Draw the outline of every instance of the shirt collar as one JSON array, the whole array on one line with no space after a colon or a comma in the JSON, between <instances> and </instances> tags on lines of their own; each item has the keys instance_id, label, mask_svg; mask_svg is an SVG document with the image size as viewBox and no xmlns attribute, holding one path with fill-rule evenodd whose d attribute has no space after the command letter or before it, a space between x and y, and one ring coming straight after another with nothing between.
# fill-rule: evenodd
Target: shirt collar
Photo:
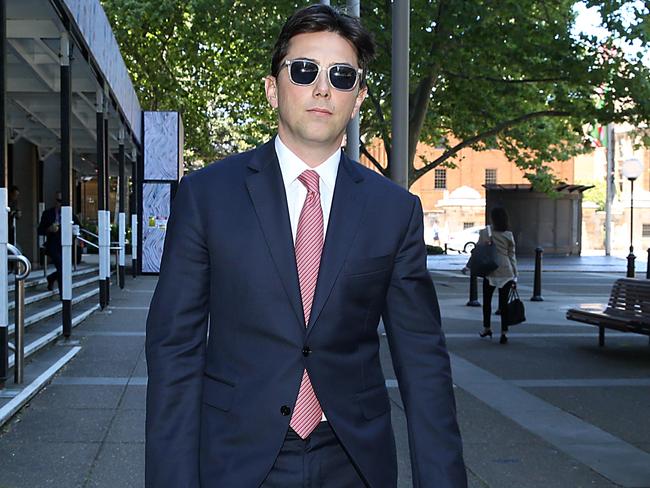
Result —
<instances>
[{"instance_id":1,"label":"shirt collar","mask_svg":"<svg viewBox=\"0 0 650 488\"><path fill-rule=\"evenodd\" d=\"M306 170L312 169L318 173L320 178L320 184L325 186L331 191L334 189L341 155L341 149L338 149L322 163L313 168L310 167L296 155L283 143L278 135L275 139L274 144L280 167L285 188L287 188Z\"/></svg>"}]
</instances>

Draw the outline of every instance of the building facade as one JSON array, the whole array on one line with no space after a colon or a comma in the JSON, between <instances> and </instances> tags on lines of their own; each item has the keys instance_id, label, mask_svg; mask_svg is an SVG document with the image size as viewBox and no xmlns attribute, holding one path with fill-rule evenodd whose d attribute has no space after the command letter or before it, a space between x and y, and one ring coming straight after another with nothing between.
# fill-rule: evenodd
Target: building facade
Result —
<instances>
[{"instance_id":1,"label":"building facade","mask_svg":"<svg viewBox=\"0 0 650 488\"><path fill-rule=\"evenodd\" d=\"M496 150L476 151L467 147L460 152L460 158L454 167L438 167L429 171L411 186L410 191L420 197L425 215L425 239L428 244L444 244L452 236L468 228L485 225L485 185L496 184L529 184L524 171L508 160L503 152ZM623 177L621 167L625 159L636 158L644 163L643 175L634 183L634 245L637 256L650 247L650 151L643 147L635 147L638 137L630 126L616 126L614 181L615 195L612 204L612 250L620 254L626 252L630 244L630 182ZM605 250L605 215L604 206L606 170L606 147L595 147L593 151L561 162L557 161L547 164L559 180L568 184L594 185L594 189L586 192L583 202L582 243L583 252ZM421 157L432 160L440 156L444 150L419 144L416 161ZM382 143L370 146L370 154L384 166L387 160ZM371 168L375 167L363 157L361 162Z\"/></svg>"}]
</instances>

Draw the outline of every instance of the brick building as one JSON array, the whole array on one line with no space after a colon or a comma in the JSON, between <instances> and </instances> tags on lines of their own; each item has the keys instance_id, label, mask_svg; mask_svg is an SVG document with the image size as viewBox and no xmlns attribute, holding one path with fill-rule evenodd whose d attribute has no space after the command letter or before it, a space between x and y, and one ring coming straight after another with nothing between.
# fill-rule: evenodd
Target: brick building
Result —
<instances>
[{"instance_id":1,"label":"brick building","mask_svg":"<svg viewBox=\"0 0 650 488\"><path fill-rule=\"evenodd\" d=\"M454 168L434 168L414 183L410 190L421 198L425 215L425 240L431 244L434 233L438 233L440 242L445 243L449 235L470 227L485 224L485 184L529 184L522 170L508 160L500 150L477 151L467 148L460 152L461 157ZM615 173L616 194L612 207L612 250L622 253L629 247L630 197L630 183L620 174L623 160L634 157L644 162L644 173L634 184L634 245L638 255L650 246L650 150L634 147L631 127L616 127ZM589 153L575 157L563 162L551 162L549 166L560 181L570 184L595 184L600 187L592 191L603 193L606 170L606 148L600 147ZM604 232L605 212L599 209L599 204L583 201L583 249L588 250L604 249ZM442 154L442 150L419 144L418 154L431 161ZM371 155L382 164L386 165L386 157L382 143L370 147ZM368 160L362 157L362 163L373 168Z\"/></svg>"}]
</instances>

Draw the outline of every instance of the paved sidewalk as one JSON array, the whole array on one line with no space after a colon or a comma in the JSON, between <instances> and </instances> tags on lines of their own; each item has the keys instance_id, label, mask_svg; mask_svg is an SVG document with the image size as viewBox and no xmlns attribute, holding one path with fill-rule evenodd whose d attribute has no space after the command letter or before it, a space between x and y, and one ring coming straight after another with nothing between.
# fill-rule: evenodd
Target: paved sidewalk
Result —
<instances>
[{"instance_id":1,"label":"paved sidewalk","mask_svg":"<svg viewBox=\"0 0 650 488\"><path fill-rule=\"evenodd\" d=\"M125 291L112 286L110 307L104 311L95 313L73 332L73 339L80 340L81 351L28 406L4 426L0 439L0 488L45 487L69 488L78 487L92 487L121 488L144 486L144 420L146 373L144 354L144 325L149 304L157 278L139 276L137 279L127 278Z\"/></svg>"},{"instance_id":2,"label":"paved sidewalk","mask_svg":"<svg viewBox=\"0 0 650 488\"><path fill-rule=\"evenodd\" d=\"M573 271L578 272L593 272L617 274L621 277L625 277L627 266L627 260L621 256L588 255L588 256L542 256L543 272ZM427 257L427 265L430 270L455 271L461 270L469 258L469 254L451 252L446 255L432 255ZM639 252L635 261L636 278L645 278L647 267L647 252ZM534 271L535 260L533 256L517 256L519 271Z\"/></svg>"},{"instance_id":3,"label":"paved sidewalk","mask_svg":"<svg viewBox=\"0 0 650 488\"><path fill-rule=\"evenodd\" d=\"M453 266L433 272L443 314L443 322L452 358L458 410L471 488L511 488L650 487L650 378L650 352L646 336L608 333L606 348L597 348L597 328L565 321L565 309L576 304L604 302L614 279L620 275L602 267L575 270L569 266L544 274L544 302L530 303L532 272L523 270L519 287L527 306L528 322L511 330L509 345L479 339L480 309L465 306L468 280ZM127 278L126 290L111 289L111 307L95 314L73 332L82 349L61 374L0 432L0 488L81 487L143 487L146 368L144 357L144 329L147 310L157 279L153 277ZM400 473L399 488L411 487L406 421L385 339L382 335L382 361L392 402Z\"/></svg>"}]
</instances>

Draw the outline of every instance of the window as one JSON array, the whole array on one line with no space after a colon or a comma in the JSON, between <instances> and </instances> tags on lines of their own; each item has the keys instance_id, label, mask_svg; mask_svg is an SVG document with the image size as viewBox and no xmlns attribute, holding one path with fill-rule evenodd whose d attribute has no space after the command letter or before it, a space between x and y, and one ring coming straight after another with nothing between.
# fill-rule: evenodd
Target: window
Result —
<instances>
[{"instance_id":1,"label":"window","mask_svg":"<svg viewBox=\"0 0 650 488\"><path fill-rule=\"evenodd\" d=\"M487 185L492 184L496 184L497 182L497 169L485 169L485 184Z\"/></svg>"},{"instance_id":2,"label":"window","mask_svg":"<svg viewBox=\"0 0 650 488\"><path fill-rule=\"evenodd\" d=\"M463 228L464 230L475 226L475 223L473 222L464 222L463 224Z\"/></svg>"},{"instance_id":3,"label":"window","mask_svg":"<svg viewBox=\"0 0 650 488\"><path fill-rule=\"evenodd\" d=\"M446 169L434 169L434 189L446 189L447 187L446 174Z\"/></svg>"},{"instance_id":4,"label":"window","mask_svg":"<svg viewBox=\"0 0 650 488\"><path fill-rule=\"evenodd\" d=\"M642 237L645 238L650 238L650 224L643 224L642 229Z\"/></svg>"}]
</instances>

